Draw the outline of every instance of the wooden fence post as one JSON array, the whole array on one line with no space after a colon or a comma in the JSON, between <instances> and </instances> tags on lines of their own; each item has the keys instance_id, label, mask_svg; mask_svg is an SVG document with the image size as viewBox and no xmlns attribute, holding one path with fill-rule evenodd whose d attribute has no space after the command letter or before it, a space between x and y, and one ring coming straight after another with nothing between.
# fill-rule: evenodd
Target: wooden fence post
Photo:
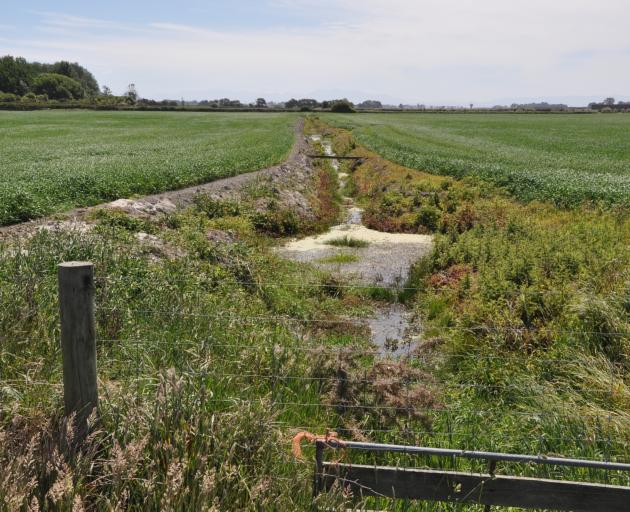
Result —
<instances>
[{"instance_id":1,"label":"wooden fence post","mask_svg":"<svg viewBox=\"0 0 630 512\"><path fill-rule=\"evenodd\" d=\"M94 308L94 277L93 264L88 262L67 262L59 265L58 270L62 352L63 362L64 402L66 416L75 414L76 440L81 441L87 434L87 420L98 405Z\"/></svg>"}]
</instances>

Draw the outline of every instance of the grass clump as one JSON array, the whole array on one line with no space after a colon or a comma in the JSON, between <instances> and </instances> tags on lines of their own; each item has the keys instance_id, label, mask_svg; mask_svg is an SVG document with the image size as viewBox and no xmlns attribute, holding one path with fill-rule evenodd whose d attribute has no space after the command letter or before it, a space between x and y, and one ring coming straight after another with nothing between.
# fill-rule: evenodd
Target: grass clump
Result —
<instances>
[{"instance_id":1,"label":"grass clump","mask_svg":"<svg viewBox=\"0 0 630 512\"><path fill-rule=\"evenodd\" d=\"M12 186L7 186L0 203L0 224L9 224L22 222L37 218L43 215L47 212L44 202L31 192Z\"/></svg>"},{"instance_id":2,"label":"grass clump","mask_svg":"<svg viewBox=\"0 0 630 512\"><path fill-rule=\"evenodd\" d=\"M359 257L356 255L348 253L339 253L334 255L323 258L317 261L320 263L329 264L342 264L353 263L359 261Z\"/></svg>"},{"instance_id":3,"label":"grass clump","mask_svg":"<svg viewBox=\"0 0 630 512\"><path fill-rule=\"evenodd\" d=\"M297 234L300 230L301 221L297 214L290 210L273 208L264 212L256 212L252 214L251 219L253 225L257 231L274 236L292 236Z\"/></svg>"},{"instance_id":4,"label":"grass clump","mask_svg":"<svg viewBox=\"0 0 630 512\"><path fill-rule=\"evenodd\" d=\"M200 194L194 197L194 203L201 212L205 213L207 217L211 219L219 217L238 216L242 211L242 207L240 203L230 200L221 200L213 199L210 195Z\"/></svg>"},{"instance_id":5,"label":"grass clump","mask_svg":"<svg viewBox=\"0 0 630 512\"><path fill-rule=\"evenodd\" d=\"M126 231L133 233L143 232L148 233L154 233L156 230L154 225L149 220L132 216L120 210L101 208L94 210L91 214L91 218L98 221L100 226L120 229Z\"/></svg>"},{"instance_id":6,"label":"grass clump","mask_svg":"<svg viewBox=\"0 0 630 512\"><path fill-rule=\"evenodd\" d=\"M346 235L346 236L339 238L332 239L325 242L325 244L337 247L362 248L369 247L369 242L364 240L353 238Z\"/></svg>"}]
</instances>

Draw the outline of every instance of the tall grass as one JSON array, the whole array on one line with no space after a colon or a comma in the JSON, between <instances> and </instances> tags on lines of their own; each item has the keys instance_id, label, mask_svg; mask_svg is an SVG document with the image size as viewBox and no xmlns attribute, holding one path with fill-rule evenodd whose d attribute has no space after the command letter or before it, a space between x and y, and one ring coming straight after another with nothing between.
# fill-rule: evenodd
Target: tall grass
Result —
<instances>
[{"instance_id":1,"label":"tall grass","mask_svg":"<svg viewBox=\"0 0 630 512\"><path fill-rule=\"evenodd\" d=\"M369 246L369 242L365 240L358 239L348 236L344 236L344 237L332 239L325 242L328 245L339 247L361 248Z\"/></svg>"},{"instance_id":2,"label":"tall grass","mask_svg":"<svg viewBox=\"0 0 630 512\"><path fill-rule=\"evenodd\" d=\"M350 173L358 202L366 207L364 218L370 227L380 230L435 233L434 250L428 258L416 265L403 300L412 306L426 327L415 364L440 378L446 410L432 413L433 433L407 437L405 442L526 453L554 453L578 457L629 460L630 406L627 400L630 353L630 325L628 313L630 218L624 208L610 210L586 207L562 210L541 202L522 205L479 179L452 180L405 168L387 161L349 141L348 132L328 128L350 155L369 157ZM579 479L581 474L568 470L563 475ZM530 474L529 468L516 468L521 474ZM607 478L590 472L588 478Z\"/></svg>"}]
</instances>

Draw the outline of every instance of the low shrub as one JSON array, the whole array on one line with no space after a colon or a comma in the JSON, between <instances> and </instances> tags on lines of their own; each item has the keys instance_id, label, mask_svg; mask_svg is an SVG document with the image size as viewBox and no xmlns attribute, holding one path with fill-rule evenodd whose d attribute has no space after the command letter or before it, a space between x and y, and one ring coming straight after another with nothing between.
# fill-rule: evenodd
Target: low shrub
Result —
<instances>
[{"instance_id":1,"label":"low shrub","mask_svg":"<svg viewBox=\"0 0 630 512\"><path fill-rule=\"evenodd\" d=\"M439 209L433 206L423 206L418 212L416 220L417 226L429 232L433 232L437 231L438 226L442 213Z\"/></svg>"},{"instance_id":2,"label":"low shrub","mask_svg":"<svg viewBox=\"0 0 630 512\"><path fill-rule=\"evenodd\" d=\"M275 236L289 236L296 235L300 230L300 219L293 211L285 209L272 209L267 211L254 213L251 217L252 223L255 229L260 232Z\"/></svg>"},{"instance_id":3,"label":"low shrub","mask_svg":"<svg viewBox=\"0 0 630 512\"><path fill-rule=\"evenodd\" d=\"M219 217L236 216L241 215L241 206L238 202L229 200L220 200L214 199L208 195L197 195L194 200L196 206L199 210L207 215L211 219Z\"/></svg>"},{"instance_id":4,"label":"low shrub","mask_svg":"<svg viewBox=\"0 0 630 512\"><path fill-rule=\"evenodd\" d=\"M331 107L331 112L338 113L357 113L350 102L346 100L341 100L335 102Z\"/></svg>"}]
</instances>

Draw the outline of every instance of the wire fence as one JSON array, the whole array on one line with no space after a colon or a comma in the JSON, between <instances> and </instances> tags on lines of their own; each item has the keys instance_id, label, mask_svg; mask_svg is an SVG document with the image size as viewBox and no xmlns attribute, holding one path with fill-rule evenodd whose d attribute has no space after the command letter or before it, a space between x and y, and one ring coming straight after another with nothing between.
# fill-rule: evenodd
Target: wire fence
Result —
<instances>
[{"instance_id":1,"label":"wire fence","mask_svg":"<svg viewBox=\"0 0 630 512\"><path fill-rule=\"evenodd\" d=\"M630 456L630 413L622 408L628 399L622 367L611 363L596 368L599 381L571 382L564 372L577 364L575 358L546 354L543 349L529 353L490 352L481 348L473 353L422 348L429 336L421 328L397 342L395 349L370 343L372 313L366 311L360 316L331 315L315 318L305 315L228 311L200 312L192 297L188 297L190 310L171 307L96 305L95 316L107 321L116 316L125 335L102 335L97 337L99 378L103 388L119 383L138 398L156 393L170 371L194 391L207 389L210 394L203 403L218 413L243 406L264 403L273 415L276 426L288 432L334 430L347 437L375 441L415 441L447 448L476 450L515 445L544 454L564 450L605 460ZM63 391L61 365L50 365L49 372L38 370L21 374L0 368L0 397L59 398ZM460 333L472 336L537 333L535 327L502 325L452 325L427 328L432 337ZM478 372L474 381L467 372L457 381L444 379L441 368L473 366L509 369L513 364L532 370L533 376L495 375ZM309 330L340 328L353 336L352 343L330 344L322 341ZM553 335L629 337L630 333L605 329L595 331L551 329ZM299 287L328 286L307 283L242 282L244 286ZM340 285L348 289L419 290L402 286L359 284ZM144 327L156 324L148 332L140 331L132 335L123 326L140 316ZM95 278L96 286L116 286L129 281L123 278ZM159 332L159 326L174 322L188 327L187 331ZM377 312L384 323L391 322L396 313L382 309ZM6 340L24 346L42 341L35 338L11 339ZM115 400L106 393L101 399L103 407L116 407ZM62 340L52 335L45 341L58 347ZM497 407L482 408L493 396ZM28 316L37 315L37 307L28 310ZM213 328L196 329L200 323ZM552 289L543 294L556 295ZM37 388L48 390L45 396Z\"/></svg>"},{"instance_id":2,"label":"wire fence","mask_svg":"<svg viewBox=\"0 0 630 512\"><path fill-rule=\"evenodd\" d=\"M262 279L255 280L237 279L233 283L243 287L251 287L277 289L296 289L300 290L315 289L336 289L360 291L365 290L378 290L396 292L421 292L433 288L429 285L417 286L411 286L406 283L408 276L404 271L390 281L362 281L356 278L349 281L343 281L323 282L321 277L314 280L306 278L298 282L281 282ZM497 289L493 295L498 299L564 297L577 292L587 297L601 295L601 290L593 289L574 289L569 286L565 289L533 289L529 288L507 289ZM141 274L109 276L95 276L94 281L97 287L103 288L109 286L136 286L140 283L145 284L150 282L175 284L184 282L175 276L162 275L158 280L153 274ZM18 266L14 270L14 275L19 276L19 280L29 283L36 279L45 279L57 280L56 268L49 271L26 268L21 270ZM200 281L209 282L217 282L211 277L200 277Z\"/></svg>"}]
</instances>

